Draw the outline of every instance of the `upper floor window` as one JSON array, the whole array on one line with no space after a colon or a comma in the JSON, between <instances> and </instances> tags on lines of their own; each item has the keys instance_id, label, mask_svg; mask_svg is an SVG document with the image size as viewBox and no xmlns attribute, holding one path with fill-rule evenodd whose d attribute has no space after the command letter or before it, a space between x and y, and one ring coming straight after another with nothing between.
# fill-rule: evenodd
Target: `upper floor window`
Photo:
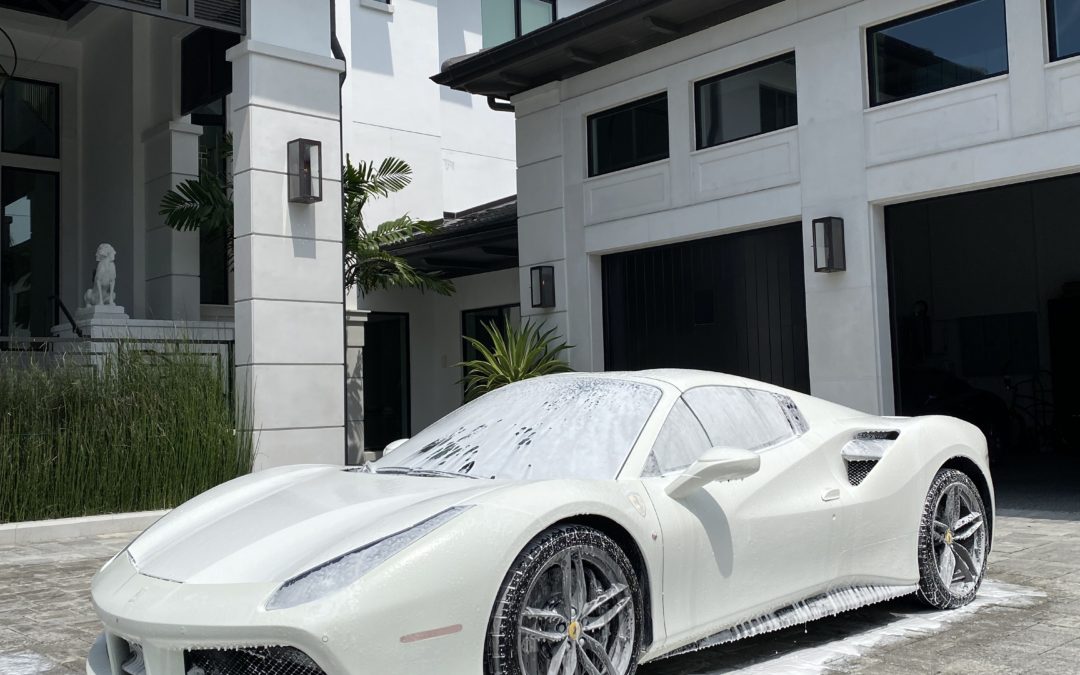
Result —
<instances>
[{"instance_id":1,"label":"upper floor window","mask_svg":"<svg viewBox=\"0 0 1080 675\"><path fill-rule=\"evenodd\" d=\"M554 21L556 16L556 0L482 0L481 7L483 46L486 49L503 43L542 27Z\"/></svg>"},{"instance_id":2,"label":"upper floor window","mask_svg":"<svg viewBox=\"0 0 1080 675\"><path fill-rule=\"evenodd\" d=\"M760 390L725 386L705 386L688 390L683 397L705 429L712 446L757 450L765 449L800 435L806 431L806 423L795 404L787 397Z\"/></svg>"},{"instance_id":3,"label":"upper floor window","mask_svg":"<svg viewBox=\"0 0 1080 675\"><path fill-rule=\"evenodd\" d=\"M0 149L5 152L54 158L59 157L59 88L56 84L18 78L9 79L0 98L2 134L0 140Z\"/></svg>"},{"instance_id":4,"label":"upper floor window","mask_svg":"<svg viewBox=\"0 0 1080 675\"><path fill-rule=\"evenodd\" d=\"M589 176L596 176L667 158L669 151L667 93L637 101L593 115L588 118L588 146Z\"/></svg>"},{"instance_id":5,"label":"upper floor window","mask_svg":"<svg viewBox=\"0 0 1080 675\"><path fill-rule=\"evenodd\" d=\"M1006 24L1004 0L966 0L948 4L934 9L869 29L867 34L870 74L870 105L875 106L994 77L1008 72Z\"/></svg>"},{"instance_id":6,"label":"upper floor window","mask_svg":"<svg viewBox=\"0 0 1080 675\"><path fill-rule=\"evenodd\" d=\"M1051 60L1058 60L1080 55L1080 0L1047 0Z\"/></svg>"},{"instance_id":7,"label":"upper floor window","mask_svg":"<svg viewBox=\"0 0 1080 675\"><path fill-rule=\"evenodd\" d=\"M795 57L793 53L699 82L695 86L695 99L698 149L709 147L797 125L796 66Z\"/></svg>"}]
</instances>

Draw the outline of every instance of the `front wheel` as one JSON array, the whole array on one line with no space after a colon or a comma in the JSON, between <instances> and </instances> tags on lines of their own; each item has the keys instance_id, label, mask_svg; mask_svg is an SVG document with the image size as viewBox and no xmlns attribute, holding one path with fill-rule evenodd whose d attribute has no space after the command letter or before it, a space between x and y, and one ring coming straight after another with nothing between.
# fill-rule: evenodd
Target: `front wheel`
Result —
<instances>
[{"instance_id":1,"label":"front wheel","mask_svg":"<svg viewBox=\"0 0 1080 675\"><path fill-rule=\"evenodd\" d=\"M987 565L988 541L985 505L975 485L967 475L954 469L942 469L936 476L927 495L919 535L919 552L920 580L918 596L926 604L939 609L951 609L965 605L973 600L982 581Z\"/></svg>"},{"instance_id":2,"label":"front wheel","mask_svg":"<svg viewBox=\"0 0 1080 675\"><path fill-rule=\"evenodd\" d=\"M632 675L636 670L642 640L643 610L637 575L627 555L615 541L597 530L584 526L569 525L552 528L535 538L518 557L505 579L492 615L485 659L486 675Z\"/></svg>"}]
</instances>

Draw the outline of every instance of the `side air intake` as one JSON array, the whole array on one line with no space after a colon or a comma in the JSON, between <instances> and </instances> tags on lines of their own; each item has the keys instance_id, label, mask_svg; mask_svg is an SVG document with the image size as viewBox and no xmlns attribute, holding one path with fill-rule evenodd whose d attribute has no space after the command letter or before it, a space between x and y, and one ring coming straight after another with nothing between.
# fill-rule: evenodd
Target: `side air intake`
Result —
<instances>
[{"instance_id":1,"label":"side air intake","mask_svg":"<svg viewBox=\"0 0 1080 675\"><path fill-rule=\"evenodd\" d=\"M853 486L857 486L863 482L891 446L899 436L899 432L894 430L867 430L856 433L852 439L842 447L842 456L846 465L848 481Z\"/></svg>"}]
</instances>

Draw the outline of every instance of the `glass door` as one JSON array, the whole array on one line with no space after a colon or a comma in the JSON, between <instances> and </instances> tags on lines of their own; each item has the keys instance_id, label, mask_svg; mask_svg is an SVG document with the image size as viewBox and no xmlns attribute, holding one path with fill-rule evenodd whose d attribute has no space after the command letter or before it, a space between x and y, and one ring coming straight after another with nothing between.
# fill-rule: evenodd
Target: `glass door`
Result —
<instances>
[{"instance_id":1,"label":"glass door","mask_svg":"<svg viewBox=\"0 0 1080 675\"><path fill-rule=\"evenodd\" d=\"M56 294L57 276L59 209L58 173L4 166L0 171L0 336L49 336L54 321L55 311L52 296Z\"/></svg>"},{"instance_id":2,"label":"glass door","mask_svg":"<svg viewBox=\"0 0 1080 675\"><path fill-rule=\"evenodd\" d=\"M0 337L50 336L56 317L55 297L58 287L58 264L60 136L60 107L59 84L21 78L7 80L0 96Z\"/></svg>"}]
</instances>

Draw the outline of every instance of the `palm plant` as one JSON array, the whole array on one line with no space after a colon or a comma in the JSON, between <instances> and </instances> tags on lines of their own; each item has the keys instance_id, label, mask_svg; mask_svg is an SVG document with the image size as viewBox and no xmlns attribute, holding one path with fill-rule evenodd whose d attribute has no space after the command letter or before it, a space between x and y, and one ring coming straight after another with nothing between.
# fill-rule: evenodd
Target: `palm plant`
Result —
<instances>
[{"instance_id":1,"label":"palm plant","mask_svg":"<svg viewBox=\"0 0 1080 675\"><path fill-rule=\"evenodd\" d=\"M365 226L362 211L370 200L400 191L410 184L412 169L405 161L388 157L378 164L361 161L354 166L347 156L342 176L344 218L343 223L343 245L345 253L344 281L346 290L356 287L365 294L376 290L394 287L428 290L447 296L455 291L453 283L434 274L417 270L406 260L389 252L388 248L418 235L437 232L439 223L420 221L406 215L369 229ZM227 258L231 267L234 225L233 188L230 170L232 150L231 137L227 135L219 148L201 157L199 177L185 181L166 193L160 203L159 212L171 228L182 231L198 230L209 236L225 238Z\"/></svg>"},{"instance_id":2,"label":"palm plant","mask_svg":"<svg viewBox=\"0 0 1080 675\"><path fill-rule=\"evenodd\" d=\"M545 375L571 371L569 365L561 358L561 354L572 347L564 342L556 344L555 329L542 330L540 325L526 322L520 328L507 323L501 330L490 322L482 324L490 339L491 349L481 340L468 336L462 336L479 354L480 358L463 362L455 365L465 368L466 399L471 399L511 383Z\"/></svg>"},{"instance_id":3,"label":"palm plant","mask_svg":"<svg viewBox=\"0 0 1080 675\"><path fill-rule=\"evenodd\" d=\"M355 286L363 293L393 287L429 290L444 295L451 295L455 290L452 282L437 275L417 270L404 259L389 252L388 248L418 235L435 233L439 228L439 223L417 220L407 215L383 223L370 230L364 224L363 209L372 198L388 196L403 189L411 183L412 168L405 162L390 156L378 164L362 161L355 165L347 155L342 178L344 210L345 285L347 289Z\"/></svg>"},{"instance_id":4,"label":"palm plant","mask_svg":"<svg viewBox=\"0 0 1080 675\"><path fill-rule=\"evenodd\" d=\"M159 206L159 215L164 216L167 226L180 231L200 231L210 239L224 239L227 259L231 268L233 257L233 213L233 183L230 169L233 150L231 135L227 134L222 139L220 145L200 155L199 174L197 178L185 180L163 196Z\"/></svg>"}]
</instances>

